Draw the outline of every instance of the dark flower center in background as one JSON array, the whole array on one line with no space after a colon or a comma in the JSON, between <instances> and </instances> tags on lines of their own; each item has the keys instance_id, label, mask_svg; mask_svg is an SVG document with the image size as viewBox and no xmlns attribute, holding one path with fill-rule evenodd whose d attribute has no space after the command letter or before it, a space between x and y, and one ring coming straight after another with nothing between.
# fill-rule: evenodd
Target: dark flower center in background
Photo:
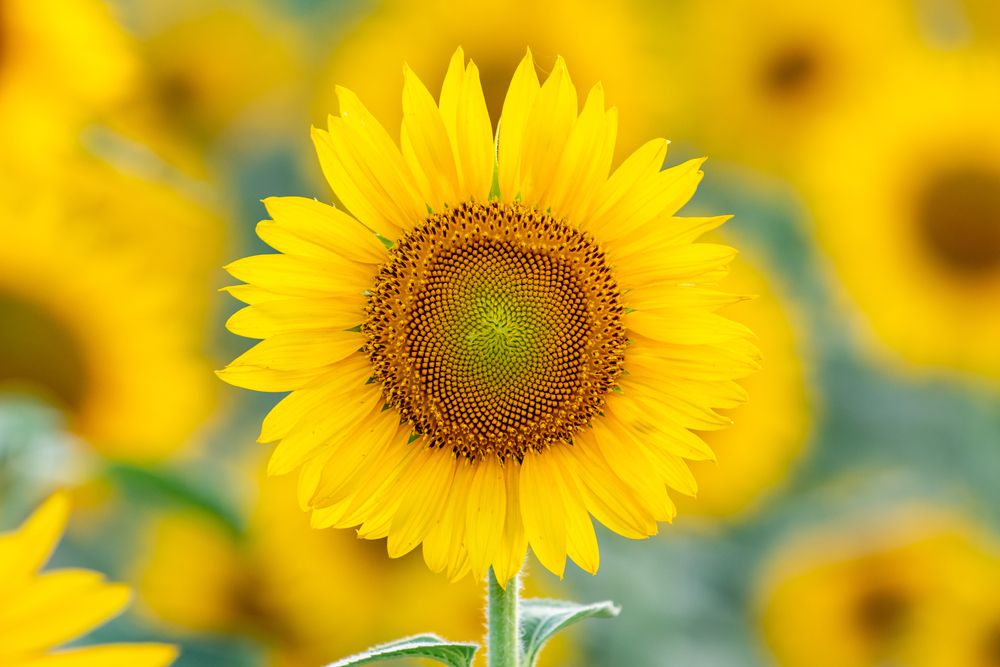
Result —
<instances>
[{"instance_id":1,"label":"dark flower center in background","mask_svg":"<svg viewBox=\"0 0 1000 667\"><path fill-rule=\"evenodd\" d=\"M812 87L819 74L820 64L814 50L805 45L793 45L778 52L766 63L763 74L763 80L764 88L772 97L783 100L801 96Z\"/></svg>"},{"instance_id":2,"label":"dark flower center in background","mask_svg":"<svg viewBox=\"0 0 1000 667\"><path fill-rule=\"evenodd\" d=\"M63 324L34 305L8 295L0 294L0 388L30 391L71 410L78 410L83 403L87 387L87 376L82 354L75 340Z\"/></svg>"},{"instance_id":3,"label":"dark flower center in background","mask_svg":"<svg viewBox=\"0 0 1000 667\"><path fill-rule=\"evenodd\" d=\"M972 167L943 172L931 181L922 194L917 204L917 222L923 242L937 260L955 273L978 275L1000 267L1000 174L986 169Z\"/></svg>"},{"instance_id":4,"label":"dark flower center in background","mask_svg":"<svg viewBox=\"0 0 1000 667\"><path fill-rule=\"evenodd\" d=\"M857 624L861 631L875 644L881 644L889 642L899 635L904 629L908 620L910 604L908 598L898 590L882 587L875 587L865 592L858 601L855 610Z\"/></svg>"},{"instance_id":5,"label":"dark flower center in background","mask_svg":"<svg viewBox=\"0 0 1000 667\"><path fill-rule=\"evenodd\" d=\"M404 236L392 249L372 291L364 331L376 381L383 383L386 398L419 433L431 436L435 444L474 459L491 453L520 460L527 449L541 450L545 445L568 440L599 411L621 372L626 341L619 292L604 253L592 238L545 214L529 211L519 204L467 204L429 218Z\"/></svg>"},{"instance_id":6,"label":"dark flower center in background","mask_svg":"<svg viewBox=\"0 0 1000 667\"><path fill-rule=\"evenodd\" d=\"M983 663L984 667L1000 667L1000 625L994 625L989 630L986 637L983 648Z\"/></svg>"}]
</instances>

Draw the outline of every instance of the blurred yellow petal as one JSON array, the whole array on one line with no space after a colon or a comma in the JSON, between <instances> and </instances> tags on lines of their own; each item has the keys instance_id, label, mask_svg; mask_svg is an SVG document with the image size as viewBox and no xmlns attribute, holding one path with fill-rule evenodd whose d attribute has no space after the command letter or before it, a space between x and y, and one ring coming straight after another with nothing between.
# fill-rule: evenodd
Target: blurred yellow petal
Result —
<instances>
[{"instance_id":1,"label":"blurred yellow petal","mask_svg":"<svg viewBox=\"0 0 1000 667\"><path fill-rule=\"evenodd\" d=\"M71 650L27 659L17 663L17 667L165 667L173 663L180 653L176 647L160 644L112 644Z\"/></svg>"}]
</instances>

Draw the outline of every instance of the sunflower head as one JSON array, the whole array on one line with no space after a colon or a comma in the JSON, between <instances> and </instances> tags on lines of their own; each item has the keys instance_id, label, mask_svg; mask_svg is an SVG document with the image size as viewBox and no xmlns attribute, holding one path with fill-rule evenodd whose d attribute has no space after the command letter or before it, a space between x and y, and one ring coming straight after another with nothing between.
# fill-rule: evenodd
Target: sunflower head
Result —
<instances>
[{"instance_id":1,"label":"sunflower head","mask_svg":"<svg viewBox=\"0 0 1000 667\"><path fill-rule=\"evenodd\" d=\"M596 571L599 559L591 515L626 537L646 537L676 513L666 487L693 495L697 486L683 459L713 459L710 449L688 429L719 429L729 422L712 409L738 406L746 396L732 380L755 370L759 356L748 330L713 313L741 299L702 287L723 277L735 250L691 242L726 218L675 218L701 179L700 159L662 171L667 141L649 141L609 176L617 129L617 111L605 109L602 86L592 88L582 109L562 58L541 85L529 52L516 70L494 135L476 66L457 50L436 102L411 69L404 68L403 115L399 147L352 92L339 88L341 115L313 134L323 171L349 213L308 199L286 198L265 201L273 220L257 227L263 239L284 254L244 258L226 268L249 284L228 289L249 305L228 322L233 332L265 339L219 374L232 384L260 390L293 391L265 419L261 441L280 440L268 470L282 474L302 465L298 497L316 526L358 526L362 538L387 538L390 556L403 555L421 543L428 566L456 578L471 570L482 576L491 565L504 585L519 570L529 544L544 565L561 576L567 554L588 571Z\"/></svg>"},{"instance_id":2,"label":"sunflower head","mask_svg":"<svg viewBox=\"0 0 1000 667\"><path fill-rule=\"evenodd\" d=\"M382 383L388 404L435 445L477 460L489 455L521 460L528 449L541 452L547 446L572 439L574 432L598 413L622 369L626 344L622 300L605 255L590 235L516 202L507 205L495 200L487 204L468 202L429 217L394 245L375 282L362 329L375 380Z\"/></svg>"}]
</instances>

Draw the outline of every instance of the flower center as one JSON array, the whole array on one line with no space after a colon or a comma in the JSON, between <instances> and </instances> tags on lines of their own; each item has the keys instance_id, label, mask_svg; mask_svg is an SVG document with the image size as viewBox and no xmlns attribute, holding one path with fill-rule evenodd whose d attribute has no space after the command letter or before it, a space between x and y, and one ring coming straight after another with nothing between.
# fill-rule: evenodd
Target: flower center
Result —
<instances>
[{"instance_id":1,"label":"flower center","mask_svg":"<svg viewBox=\"0 0 1000 667\"><path fill-rule=\"evenodd\" d=\"M919 231L926 246L941 263L958 274L977 275L1000 267L1000 174L986 169L969 167L943 172L931 181L924 191L917 208Z\"/></svg>"},{"instance_id":2,"label":"flower center","mask_svg":"<svg viewBox=\"0 0 1000 667\"><path fill-rule=\"evenodd\" d=\"M856 618L861 631L873 641L877 643L884 643L889 641L900 634L905 627L910 606L910 601L902 592L884 587L878 587L868 591L858 600L856 610Z\"/></svg>"},{"instance_id":3,"label":"flower center","mask_svg":"<svg viewBox=\"0 0 1000 667\"><path fill-rule=\"evenodd\" d=\"M388 405L396 407L417 432L430 436L435 444L474 459L491 453L520 460L528 449L538 450L554 442L567 441L601 409L605 394L614 387L621 372L626 341L620 293L602 250L592 238L547 215L516 204L467 204L430 217L405 235L392 249L375 282L362 331L367 337L366 351L374 367L373 379L382 383Z\"/></svg>"},{"instance_id":4,"label":"flower center","mask_svg":"<svg viewBox=\"0 0 1000 667\"><path fill-rule=\"evenodd\" d=\"M763 73L763 81L765 89L772 96L783 100L796 97L802 94L813 85L819 74L820 64L813 49L805 45L791 45L775 54L766 64Z\"/></svg>"},{"instance_id":5,"label":"flower center","mask_svg":"<svg viewBox=\"0 0 1000 667\"><path fill-rule=\"evenodd\" d=\"M0 293L0 367L0 388L22 389L42 394L43 397L71 410L80 410L86 396L88 381L83 354L66 327L55 318L25 301Z\"/></svg>"}]
</instances>

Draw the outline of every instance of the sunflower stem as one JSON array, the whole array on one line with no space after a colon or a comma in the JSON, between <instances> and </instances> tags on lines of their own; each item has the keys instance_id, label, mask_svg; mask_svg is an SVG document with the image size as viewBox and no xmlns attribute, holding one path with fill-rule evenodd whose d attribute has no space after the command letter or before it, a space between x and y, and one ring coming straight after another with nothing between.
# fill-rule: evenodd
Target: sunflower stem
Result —
<instances>
[{"instance_id":1,"label":"sunflower stem","mask_svg":"<svg viewBox=\"0 0 1000 667\"><path fill-rule=\"evenodd\" d=\"M487 578L488 585L487 596L487 633L488 667L519 667L519 649L518 642L519 622L518 607L520 591L520 573L507 582L506 591L499 583L491 566Z\"/></svg>"}]
</instances>

